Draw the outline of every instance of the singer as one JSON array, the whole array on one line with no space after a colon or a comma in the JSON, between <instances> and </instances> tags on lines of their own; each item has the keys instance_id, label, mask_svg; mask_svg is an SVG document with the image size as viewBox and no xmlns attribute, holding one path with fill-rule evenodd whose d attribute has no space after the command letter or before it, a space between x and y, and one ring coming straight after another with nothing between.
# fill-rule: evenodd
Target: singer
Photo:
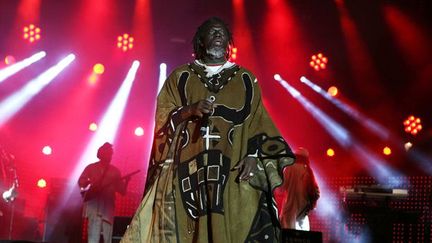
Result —
<instances>
[{"instance_id":1,"label":"singer","mask_svg":"<svg viewBox=\"0 0 432 243\"><path fill-rule=\"evenodd\" d=\"M250 71L228 60L232 36L226 24L220 18L210 18L197 28L193 41L195 60L175 69L168 78L159 94L157 102L155 137L148 174L144 198L121 242L241 242L280 242L280 231L274 199L273 190L283 183L282 170L293 163L294 156L291 150L274 125L263 106L260 89L256 78Z\"/></svg>"}]
</instances>

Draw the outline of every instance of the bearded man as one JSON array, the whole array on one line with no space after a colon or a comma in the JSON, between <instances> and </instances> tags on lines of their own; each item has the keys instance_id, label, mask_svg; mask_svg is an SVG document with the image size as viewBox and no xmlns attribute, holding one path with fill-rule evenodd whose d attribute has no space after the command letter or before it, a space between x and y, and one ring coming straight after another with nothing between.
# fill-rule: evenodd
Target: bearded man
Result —
<instances>
[{"instance_id":1,"label":"bearded man","mask_svg":"<svg viewBox=\"0 0 432 243\"><path fill-rule=\"evenodd\" d=\"M155 136L147 180L145 196L121 242L280 242L280 234L276 207L272 191L282 183L282 169L294 162L294 155L270 119L262 103L260 88L254 75L243 67L228 61L229 53L229 45L233 43L232 36L226 24L218 18L209 18L197 30L193 40L195 60L175 69L168 78L158 96L157 104Z\"/></svg>"}]
</instances>

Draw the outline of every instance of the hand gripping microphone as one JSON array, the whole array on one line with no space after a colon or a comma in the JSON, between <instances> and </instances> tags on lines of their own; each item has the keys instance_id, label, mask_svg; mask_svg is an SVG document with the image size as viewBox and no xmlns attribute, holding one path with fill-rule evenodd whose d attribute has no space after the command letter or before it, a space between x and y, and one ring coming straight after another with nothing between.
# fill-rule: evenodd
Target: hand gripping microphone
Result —
<instances>
[{"instance_id":1,"label":"hand gripping microphone","mask_svg":"<svg viewBox=\"0 0 432 243\"><path fill-rule=\"evenodd\" d=\"M211 112L207 113L205 113L201 119L200 132L203 137L206 133L206 130L209 123L209 117ZM212 103L213 103L214 99L211 98L207 98L206 100Z\"/></svg>"}]
</instances>

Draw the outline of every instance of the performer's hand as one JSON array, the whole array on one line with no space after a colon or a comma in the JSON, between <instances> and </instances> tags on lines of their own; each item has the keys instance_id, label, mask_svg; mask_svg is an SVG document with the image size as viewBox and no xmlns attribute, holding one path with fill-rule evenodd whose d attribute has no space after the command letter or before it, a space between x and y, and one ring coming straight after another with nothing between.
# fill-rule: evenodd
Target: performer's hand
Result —
<instances>
[{"instance_id":1,"label":"performer's hand","mask_svg":"<svg viewBox=\"0 0 432 243\"><path fill-rule=\"evenodd\" d=\"M239 179L242 180L246 181L250 179L254 174L257 170L257 162L255 157L246 157L237 164L234 168L239 170L239 175L240 173Z\"/></svg>"},{"instance_id":2,"label":"performer's hand","mask_svg":"<svg viewBox=\"0 0 432 243\"><path fill-rule=\"evenodd\" d=\"M78 183L80 187L84 188L88 186L91 182L90 178L86 178L82 177L83 178L79 178L79 182Z\"/></svg>"},{"instance_id":3,"label":"performer's hand","mask_svg":"<svg viewBox=\"0 0 432 243\"><path fill-rule=\"evenodd\" d=\"M204 99L203 99L185 108L187 109L190 116L196 116L202 118L204 115L205 114L212 112L213 108L213 103L208 100Z\"/></svg>"}]
</instances>

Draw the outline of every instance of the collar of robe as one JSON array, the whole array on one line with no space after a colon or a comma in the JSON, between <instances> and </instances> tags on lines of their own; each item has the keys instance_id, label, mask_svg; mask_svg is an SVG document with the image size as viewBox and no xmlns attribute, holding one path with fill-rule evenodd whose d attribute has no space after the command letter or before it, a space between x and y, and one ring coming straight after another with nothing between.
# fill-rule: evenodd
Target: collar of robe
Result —
<instances>
[{"instance_id":1,"label":"collar of robe","mask_svg":"<svg viewBox=\"0 0 432 243\"><path fill-rule=\"evenodd\" d=\"M204 85L208 90L214 93L218 93L235 75L240 68L240 66L236 64L228 62L223 65L220 70L213 74L208 76L209 72L207 69L207 65L203 64L197 60L188 64L190 70L196 74Z\"/></svg>"}]
</instances>

